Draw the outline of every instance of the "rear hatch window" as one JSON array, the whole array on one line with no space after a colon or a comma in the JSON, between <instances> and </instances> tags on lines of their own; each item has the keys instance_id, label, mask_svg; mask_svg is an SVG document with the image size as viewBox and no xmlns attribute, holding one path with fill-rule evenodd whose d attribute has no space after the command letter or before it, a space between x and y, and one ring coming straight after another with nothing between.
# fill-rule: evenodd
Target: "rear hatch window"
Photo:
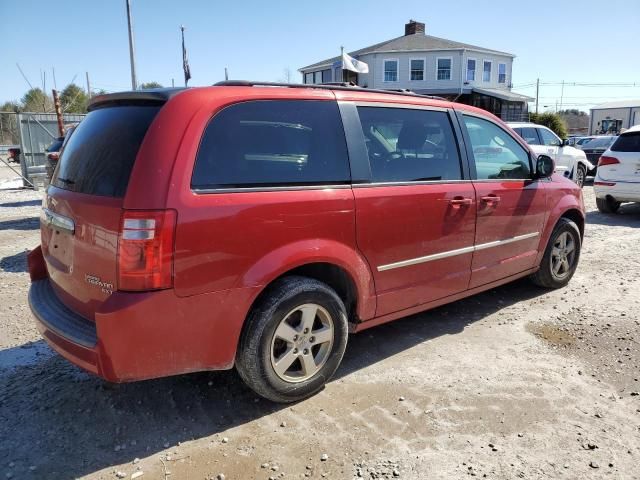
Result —
<instances>
[{"instance_id":1,"label":"rear hatch window","mask_svg":"<svg viewBox=\"0 0 640 480\"><path fill-rule=\"evenodd\" d=\"M635 132L633 133L626 133L618 137L616 141L611 147L611 151L622 152L640 152L640 132Z\"/></svg>"},{"instance_id":2,"label":"rear hatch window","mask_svg":"<svg viewBox=\"0 0 640 480\"><path fill-rule=\"evenodd\" d=\"M60 160L60 165L51 182L56 187L70 191L85 194L120 198L124 197L135 159L143 139L151 123L161 107L142 105L129 105L125 106L109 106L92 111L76 128L65 147Z\"/></svg>"},{"instance_id":3,"label":"rear hatch window","mask_svg":"<svg viewBox=\"0 0 640 480\"><path fill-rule=\"evenodd\" d=\"M45 197L41 235L42 248L50 279L57 295L68 307L88 319L93 320L97 309L117 287L117 249L124 197L135 160L148 128L161 106L133 105L105 106L89 113L72 134L63 149L57 170ZM71 228L63 229L46 221L47 216L62 217Z\"/></svg>"}]
</instances>

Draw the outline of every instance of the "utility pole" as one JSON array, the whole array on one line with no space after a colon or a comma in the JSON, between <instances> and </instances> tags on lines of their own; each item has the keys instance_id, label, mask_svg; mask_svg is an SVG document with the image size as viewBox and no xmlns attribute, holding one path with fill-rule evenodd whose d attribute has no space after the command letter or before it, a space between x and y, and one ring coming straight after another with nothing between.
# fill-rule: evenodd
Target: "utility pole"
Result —
<instances>
[{"instance_id":1,"label":"utility pole","mask_svg":"<svg viewBox=\"0 0 640 480\"><path fill-rule=\"evenodd\" d=\"M59 136L64 136L64 127L63 118L60 101L57 90L53 88L52 93L54 104L54 108L57 120L57 124L58 128Z\"/></svg>"},{"instance_id":2,"label":"utility pole","mask_svg":"<svg viewBox=\"0 0 640 480\"><path fill-rule=\"evenodd\" d=\"M228 81L228 70L226 66L225 69L225 81Z\"/></svg>"},{"instance_id":3,"label":"utility pole","mask_svg":"<svg viewBox=\"0 0 640 480\"><path fill-rule=\"evenodd\" d=\"M126 6L128 26L129 45L130 55L131 80L132 86L132 90L136 90L137 88L135 57L133 31L131 11L130 0L126 0Z\"/></svg>"},{"instance_id":4,"label":"utility pole","mask_svg":"<svg viewBox=\"0 0 640 480\"><path fill-rule=\"evenodd\" d=\"M175 86L174 78L171 79L172 88L176 87Z\"/></svg>"},{"instance_id":5,"label":"utility pole","mask_svg":"<svg viewBox=\"0 0 640 480\"><path fill-rule=\"evenodd\" d=\"M563 99L564 85L565 83L563 79L562 81L561 88L560 105L560 110L562 110Z\"/></svg>"},{"instance_id":6,"label":"utility pole","mask_svg":"<svg viewBox=\"0 0 640 480\"><path fill-rule=\"evenodd\" d=\"M536 92L535 109L535 113L538 114L539 100L539 78L537 78L536 85Z\"/></svg>"},{"instance_id":7,"label":"utility pole","mask_svg":"<svg viewBox=\"0 0 640 480\"><path fill-rule=\"evenodd\" d=\"M341 65L342 79L341 77L342 82L345 82L345 77L344 72L345 74L344 65L344 47L342 46L339 48L341 49L341 53L340 58Z\"/></svg>"},{"instance_id":8,"label":"utility pole","mask_svg":"<svg viewBox=\"0 0 640 480\"><path fill-rule=\"evenodd\" d=\"M91 91L89 76L88 72L86 72L86 76L87 94L90 100L92 96Z\"/></svg>"},{"instance_id":9,"label":"utility pole","mask_svg":"<svg viewBox=\"0 0 640 480\"><path fill-rule=\"evenodd\" d=\"M57 86L55 74L55 69L56 68L52 67L52 72L54 87L54 89L57 89Z\"/></svg>"}]
</instances>

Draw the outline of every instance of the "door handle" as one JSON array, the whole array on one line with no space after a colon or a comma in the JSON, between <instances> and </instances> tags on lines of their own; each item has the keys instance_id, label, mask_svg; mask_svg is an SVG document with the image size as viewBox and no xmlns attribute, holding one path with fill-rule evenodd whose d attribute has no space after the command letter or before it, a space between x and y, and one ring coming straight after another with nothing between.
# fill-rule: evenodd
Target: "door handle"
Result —
<instances>
[{"instance_id":1,"label":"door handle","mask_svg":"<svg viewBox=\"0 0 640 480\"><path fill-rule=\"evenodd\" d=\"M456 197L448 201L453 206L470 206L472 203L472 198Z\"/></svg>"},{"instance_id":2,"label":"door handle","mask_svg":"<svg viewBox=\"0 0 640 480\"><path fill-rule=\"evenodd\" d=\"M494 195L487 195L489 196L485 196L481 197L482 202L490 204L496 204L500 202L501 200L502 199L498 196Z\"/></svg>"}]
</instances>

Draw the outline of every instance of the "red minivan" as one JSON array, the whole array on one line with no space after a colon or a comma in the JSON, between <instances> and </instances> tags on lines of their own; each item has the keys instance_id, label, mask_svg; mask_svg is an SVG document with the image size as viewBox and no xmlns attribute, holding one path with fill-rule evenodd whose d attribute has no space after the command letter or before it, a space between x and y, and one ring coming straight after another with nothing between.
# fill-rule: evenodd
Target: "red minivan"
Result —
<instances>
[{"instance_id":1,"label":"red minivan","mask_svg":"<svg viewBox=\"0 0 640 480\"><path fill-rule=\"evenodd\" d=\"M80 367L115 383L235 366L244 381L259 394L279 403L298 400L319 391L336 370L346 348L348 334L438 306L525 276L544 287L555 288L567 285L578 264L585 219L580 188L554 173L550 157L536 157L518 135L485 110L405 92L375 91L345 86L312 86L225 82L212 87L125 92L96 97L64 149L42 205L40 246L29 254L30 284L29 302L41 334L56 351Z\"/></svg>"}]
</instances>

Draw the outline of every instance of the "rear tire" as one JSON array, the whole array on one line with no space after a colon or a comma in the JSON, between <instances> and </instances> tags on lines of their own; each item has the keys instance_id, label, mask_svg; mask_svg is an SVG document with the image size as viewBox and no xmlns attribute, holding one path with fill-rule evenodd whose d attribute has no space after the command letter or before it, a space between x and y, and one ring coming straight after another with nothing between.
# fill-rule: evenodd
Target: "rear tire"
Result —
<instances>
[{"instance_id":1,"label":"rear tire","mask_svg":"<svg viewBox=\"0 0 640 480\"><path fill-rule=\"evenodd\" d=\"M582 165L578 165L576 173L576 184L581 188L583 188L586 178L586 167Z\"/></svg>"},{"instance_id":2,"label":"rear tire","mask_svg":"<svg viewBox=\"0 0 640 480\"><path fill-rule=\"evenodd\" d=\"M601 213L612 214L617 212L622 202L615 201L612 197L608 196L604 198L596 198L596 204L598 209Z\"/></svg>"},{"instance_id":3,"label":"rear tire","mask_svg":"<svg viewBox=\"0 0 640 480\"><path fill-rule=\"evenodd\" d=\"M529 277L535 284L541 287L555 289L563 287L569 282L576 270L580 256L581 246L581 234L576 224L572 221L564 217L559 219L552 233L547 246L538 271Z\"/></svg>"},{"instance_id":4,"label":"rear tire","mask_svg":"<svg viewBox=\"0 0 640 480\"><path fill-rule=\"evenodd\" d=\"M265 293L250 312L242 333L236 358L236 369L245 383L258 394L274 402L285 403L298 401L317 393L334 374L342 359L347 345L348 327L346 310L343 302L333 289L321 282L307 277L291 276L277 280Z\"/></svg>"}]
</instances>

